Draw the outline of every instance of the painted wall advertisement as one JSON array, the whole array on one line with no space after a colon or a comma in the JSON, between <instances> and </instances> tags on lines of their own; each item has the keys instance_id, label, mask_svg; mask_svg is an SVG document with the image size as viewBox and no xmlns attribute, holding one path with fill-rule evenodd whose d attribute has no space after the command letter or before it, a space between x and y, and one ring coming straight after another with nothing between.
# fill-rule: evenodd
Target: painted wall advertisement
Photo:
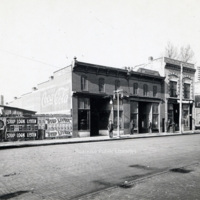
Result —
<instances>
[{"instance_id":1,"label":"painted wall advertisement","mask_svg":"<svg viewBox=\"0 0 200 200\"><path fill-rule=\"evenodd\" d=\"M38 122L37 118L7 118L6 121L6 125L7 129L6 136L7 139L36 139L37 136L38 126L37 124Z\"/></svg>"},{"instance_id":2,"label":"painted wall advertisement","mask_svg":"<svg viewBox=\"0 0 200 200\"><path fill-rule=\"evenodd\" d=\"M46 118L45 122L46 124L45 138L66 137L71 137L72 135L72 117L53 117L51 118Z\"/></svg>"},{"instance_id":3,"label":"painted wall advertisement","mask_svg":"<svg viewBox=\"0 0 200 200\"><path fill-rule=\"evenodd\" d=\"M45 114L52 113L61 113L70 114L71 108L71 91L69 87L65 86L56 87L50 88L46 90L41 93L41 102L40 107L41 105L41 113Z\"/></svg>"}]
</instances>

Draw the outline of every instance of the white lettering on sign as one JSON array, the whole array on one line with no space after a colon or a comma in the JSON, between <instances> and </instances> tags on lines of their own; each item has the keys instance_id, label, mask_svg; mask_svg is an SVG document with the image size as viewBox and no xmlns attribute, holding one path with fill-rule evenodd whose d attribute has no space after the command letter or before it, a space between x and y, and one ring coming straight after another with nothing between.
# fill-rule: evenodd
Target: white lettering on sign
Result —
<instances>
[{"instance_id":1,"label":"white lettering on sign","mask_svg":"<svg viewBox=\"0 0 200 200\"><path fill-rule=\"evenodd\" d=\"M15 133L7 133L6 137L7 135L7 138L14 138L15 137Z\"/></svg>"},{"instance_id":2,"label":"white lettering on sign","mask_svg":"<svg viewBox=\"0 0 200 200\"><path fill-rule=\"evenodd\" d=\"M15 124L15 119L7 119L7 124Z\"/></svg>"},{"instance_id":3,"label":"white lettering on sign","mask_svg":"<svg viewBox=\"0 0 200 200\"><path fill-rule=\"evenodd\" d=\"M63 88L59 88L56 90L52 90L54 89L47 91L45 91L42 96L42 102L41 100L42 107L46 107L54 105L60 105L68 103L69 93L69 89Z\"/></svg>"},{"instance_id":4,"label":"white lettering on sign","mask_svg":"<svg viewBox=\"0 0 200 200\"><path fill-rule=\"evenodd\" d=\"M17 124L25 124L26 123L25 119L17 119Z\"/></svg>"},{"instance_id":5,"label":"white lettering on sign","mask_svg":"<svg viewBox=\"0 0 200 200\"><path fill-rule=\"evenodd\" d=\"M37 123L37 119L27 119L27 123L32 124L36 124Z\"/></svg>"},{"instance_id":6,"label":"white lettering on sign","mask_svg":"<svg viewBox=\"0 0 200 200\"><path fill-rule=\"evenodd\" d=\"M68 97L69 90L68 90L64 88L59 88L56 92L54 97L54 101L55 105L64 104L68 102L69 95Z\"/></svg>"},{"instance_id":7,"label":"white lettering on sign","mask_svg":"<svg viewBox=\"0 0 200 200\"><path fill-rule=\"evenodd\" d=\"M48 120L47 118L47 123L50 123L48 124L53 123L57 123L57 119L55 118L49 118Z\"/></svg>"},{"instance_id":8,"label":"white lettering on sign","mask_svg":"<svg viewBox=\"0 0 200 200\"><path fill-rule=\"evenodd\" d=\"M17 138L25 138L25 133L17 133Z\"/></svg>"},{"instance_id":9,"label":"white lettering on sign","mask_svg":"<svg viewBox=\"0 0 200 200\"><path fill-rule=\"evenodd\" d=\"M36 137L36 133L32 132L34 133L27 133L27 137Z\"/></svg>"}]
</instances>

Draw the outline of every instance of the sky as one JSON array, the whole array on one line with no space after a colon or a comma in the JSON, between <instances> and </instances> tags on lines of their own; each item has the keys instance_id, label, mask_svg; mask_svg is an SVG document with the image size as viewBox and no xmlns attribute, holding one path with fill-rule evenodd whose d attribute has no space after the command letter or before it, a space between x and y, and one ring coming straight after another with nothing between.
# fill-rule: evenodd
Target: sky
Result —
<instances>
[{"instance_id":1,"label":"sky","mask_svg":"<svg viewBox=\"0 0 200 200\"><path fill-rule=\"evenodd\" d=\"M57 70L71 64L74 57L79 61L103 65L113 67L123 68L126 66L134 67L133 66L147 62L149 56L156 58L163 56L168 41L178 48L189 44L194 52L195 56L193 61L198 67L200 64L200 0L0 0L0 94L4 96L5 102L12 101L14 97L19 97L24 94L29 92L40 83L46 81Z\"/></svg>"}]
</instances>

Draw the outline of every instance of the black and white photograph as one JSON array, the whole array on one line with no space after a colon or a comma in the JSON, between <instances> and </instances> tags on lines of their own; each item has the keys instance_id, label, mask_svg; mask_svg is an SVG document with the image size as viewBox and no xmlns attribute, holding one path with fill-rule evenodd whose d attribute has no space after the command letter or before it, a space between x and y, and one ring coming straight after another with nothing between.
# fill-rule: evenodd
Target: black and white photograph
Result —
<instances>
[{"instance_id":1,"label":"black and white photograph","mask_svg":"<svg viewBox=\"0 0 200 200\"><path fill-rule=\"evenodd\" d=\"M200 7L200 0L0 0L0 200L200 200L200 195Z\"/></svg>"}]
</instances>

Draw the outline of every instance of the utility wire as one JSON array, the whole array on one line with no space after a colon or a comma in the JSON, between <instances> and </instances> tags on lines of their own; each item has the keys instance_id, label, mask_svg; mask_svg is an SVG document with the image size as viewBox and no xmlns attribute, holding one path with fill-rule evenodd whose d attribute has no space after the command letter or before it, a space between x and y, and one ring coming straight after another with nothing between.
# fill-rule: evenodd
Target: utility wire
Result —
<instances>
[{"instance_id":1,"label":"utility wire","mask_svg":"<svg viewBox=\"0 0 200 200\"><path fill-rule=\"evenodd\" d=\"M9 54L17 56L25 59L40 63L46 65L51 66L53 68L59 68L57 66L53 65L50 64L39 60L37 60L33 58L28 57L14 53L9 51L0 49L0 51L5 52Z\"/></svg>"}]
</instances>

